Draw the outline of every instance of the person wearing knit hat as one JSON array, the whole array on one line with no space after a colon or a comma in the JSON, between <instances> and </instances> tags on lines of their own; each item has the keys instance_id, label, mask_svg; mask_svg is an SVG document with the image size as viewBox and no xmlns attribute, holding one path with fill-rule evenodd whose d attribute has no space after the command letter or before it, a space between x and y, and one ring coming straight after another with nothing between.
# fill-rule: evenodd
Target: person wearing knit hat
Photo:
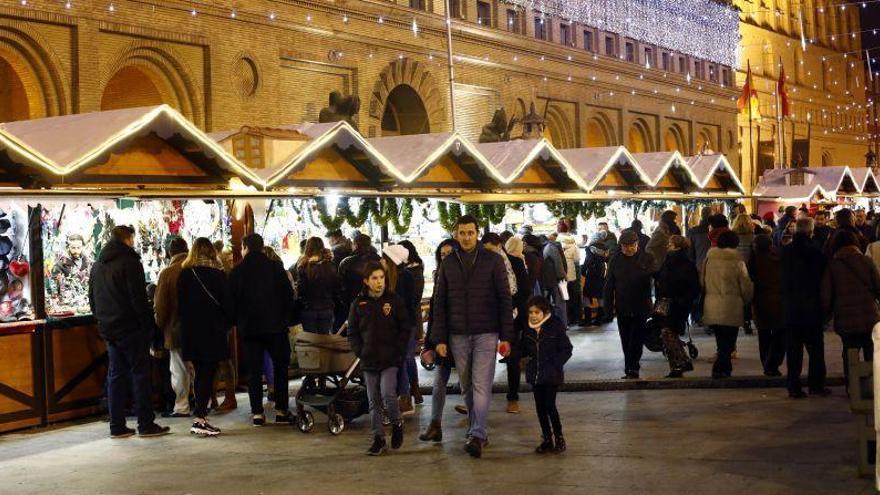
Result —
<instances>
[{"instance_id":1,"label":"person wearing knit hat","mask_svg":"<svg viewBox=\"0 0 880 495\"><path fill-rule=\"evenodd\" d=\"M416 285L414 275L407 270L405 266L409 258L409 252L406 247L399 245L389 245L383 248L381 262L386 271L386 286L402 299L408 314L408 321L412 323L410 342L414 339L416 330L414 323L418 321L417 315L420 310L421 294L416 294ZM412 402L410 378L406 366L400 366L397 371L398 375L397 385L399 398L400 411L402 416L409 416L415 413Z\"/></svg>"}]
</instances>

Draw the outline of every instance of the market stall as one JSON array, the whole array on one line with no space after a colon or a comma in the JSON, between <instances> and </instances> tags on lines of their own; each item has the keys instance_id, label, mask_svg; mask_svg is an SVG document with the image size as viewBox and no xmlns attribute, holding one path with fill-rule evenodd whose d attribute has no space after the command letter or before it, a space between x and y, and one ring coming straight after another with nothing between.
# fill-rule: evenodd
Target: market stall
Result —
<instances>
[{"instance_id":1,"label":"market stall","mask_svg":"<svg viewBox=\"0 0 880 495\"><path fill-rule=\"evenodd\" d=\"M224 201L196 199L198 192L229 188L231 183L262 184L258 178L172 109L162 106L85 114L0 124L5 146L3 167L39 172L31 175L53 189L40 190L26 189L27 181L7 191L29 207L33 227L30 232L33 298L36 316L46 319L38 331L42 348L41 362L46 420L50 422L96 413L106 374L106 350L97 332L88 301L88 287L91 265L115 225L132 225L137 231L135 248L141 256L147 280L154 282L167 262L165 247L174 235L191 241L200 235L229 243L229 218ZM171 195L168 199L145 199L137 196L153 191Z\"/></svg>"},{"instance_id":2,"label":"market stall","mask_svg":"<svg viewBox=\"0 0 880 495\"><path fill-rule=\"evenodd\" d=\"M502 187L507 191L585 191L588 187L586 183L568 163L564 158L547 140L543 139L519 140L504 142L476 144L476 148L501 175L504 180Z\"/></svg>"}]
</instances>

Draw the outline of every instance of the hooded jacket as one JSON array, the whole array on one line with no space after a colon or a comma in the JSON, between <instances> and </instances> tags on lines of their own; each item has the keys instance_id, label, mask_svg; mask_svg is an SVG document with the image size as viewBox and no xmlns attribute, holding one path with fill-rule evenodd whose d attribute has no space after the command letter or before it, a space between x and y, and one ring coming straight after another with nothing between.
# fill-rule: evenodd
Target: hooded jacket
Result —
<instances>
[{"instance_id":1,"label":"hooded jacket","mask_svg":"<svg viewBox=\"0 0 880 495\"><path fill-rule=\"evenodd\" d=\"M707 254L705 267L701 275L702 285L705 295L703 321L705 325L717 325L735 327L741 327L744 322L744 306L751 302L753 294L753 285L741 256L737 249L719 248L710 248Z\"/></svg>"},{"instance_id":2,"label":"hooded jacket","mask_svg":"<svg viewBox=\"0 0 880 495\"><path fill-rule=\"evenodd\" d=\"M181 253L172 257L169 265L160 273L157 283L154 299L155 315L156 321L164 336L164 348L170 350L180 349L180 324L178 310L178 281L181 271L183 262L188 253Z\"/></svg>"},{"instance_id":3,"label":"hooded jacket","mask_svg":"<svg viewBox=\"0 0 880 495\"><path fill-rule=\"evenodd\" d=\"M549 290L557 286L559 281L566 280L568 269L562 247L557 241L548 240L543 247L543 258L541 282L543 290Z\"/></svg>"},{"instance_id":4,"label":"hooded jacket","mask_svg":"<svg viewBox=\"0 0 880 495\"><path fill-rule=\"evenodd\" d=\"M563 251L567 269L566 274L566 281L571 282L578 280L578 269L581 262L580 250L578 248L576 240L571 234L563 233L558 235L558 240L561 245Z\"/></svg>"},{"instance_id":5,"label":"hooded jacket","mask_svg":"<svg viewBox=\"0 0 880 495\"><path fill-rule=\"evenodd\" d=\"M231 315L241 336L246 338L257 335L285 333L289 331L289 325L292 319L294 293L286 272L281 263L273 261L261 252L250 252L231 272L229 278L232 311Z\"/></svg>"},{"instance_id":6,"label":"hooded jacket","mask_svg":"<svg viewBox=\"0 0 880 495\"><path fill-rule=\"evenodd\" d=\"M695 227L688 231L687 237L690 242L689 256L699 271L701 271L705 260L706 255L711 246L709 235L709 224L708 219L704 219Z\"/></svg>"},{"instance_id":7,"label":"hooded jacket","mask_svg":"<svg viewBox=\"0 0 880 495\"><path fill-rule=\"evenodd\" d=\"M404 301L393 292L386 290L381 296L375 298L363 292L356 298L351 307L348 319L348 340L355 355L361 359L361 368L366 371L378 371L402 365L411 333L411 322Z\"/></svg>"},{"instance_id":8,"label":"hooded jacket","mask_svg":"<svg viewBox=\"0 0 880 495\"><path fill-rule=\"evenodd\" d=\"M606 275L606 264L608 260L608 253L602 240L594 240L586 250L586 255L585 260L581 268L581 274L584 278L583 297L600 299L603 295Z\"/></svg>"},{"instance_id":9,"label":"hooded jacket","mask_svg":"<svg viewBox=\"0 0 880 495\"><path fill-rule=\"evenodd\" d=\"M181 342L182 356L185 361L202 362L218 362L229 358L227 335L232 326L231 315L231 298L227 278L219 262L215 260L197 260L194 267L181 268L177 286L179 316L181 328Z\"/></svg>"},{"instance_id":10,"label":"hooded jacket","mask_svg":"<svg viewBox=\"0 0 880 495\"><path fill-rule=\"evenodd\" d=\"M847 246L839 250L830 261L824 274L821 293L823 311L826 315L833 316L835 331L843 335L862 335L871 333L874 325L880 320L877 303L880 298L880 274L870 259L863 255L857 246Z\"/></svg>"},{"instance_id":11,"label":"hooded jacket","mask_svg":"<svg viewBox=\"0 0 880 495\"><path fill-rule=\"evenodd\" d=\"M475 249L473 267L467 271L461 251L456 251L443 260L438 270L434 294L432 338L435 344L447 344L450 334L471 335L490 333L498 334L501 341L511 342L514 336L512 316L512 301L506 268L500 256L478 245Z\"/></svg>"},{"instance_id":12,"label":"hooded jacket","mask_svg":"<svg viewBox=\"0 0 880 495\"><path fill-rule=\"evenodd\" d=\"M558 386L564 384L564 365L572 357L573 347L567 334L565 326L557 316L553 315L542 324L540 333L528 326L525 330L523 339L524 355L530 357L525 370L527 383L534 385L553 385Z\"/></svg>"},{"instance_id":13,"label":"hooded jacket","mask_svg":"<svg viewBox=\"0 0 880 495\"><path fill-rule=\"evenodd\" d=\"M136 335L151 338L157 330L153 309L147 297L145 274L138 254L126 244L111 239L102 249L97 262L93 265L90 278L89 293L90 306L98 323L99 335L108 342L117 342Z\"/></svg>"}]
</instances>

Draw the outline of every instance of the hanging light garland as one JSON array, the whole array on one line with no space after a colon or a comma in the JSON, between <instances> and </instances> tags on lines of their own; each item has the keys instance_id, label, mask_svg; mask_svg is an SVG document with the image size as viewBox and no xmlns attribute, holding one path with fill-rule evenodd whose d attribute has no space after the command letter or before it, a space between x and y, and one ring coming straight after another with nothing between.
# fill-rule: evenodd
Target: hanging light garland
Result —
<instances>
[{"instance_id":1,"label":"hanging light garland","mask_svg":"<svg viewBox=\"0 0 880 495\"><path fill-rule=\"evenodd\" d=\"M721 2L698 0L504 0L504 2L558 17L653 44L703 59L733 67L737 66L737 47L739 40L739 16L734 8Z\"/></svg>"}]
</instances>

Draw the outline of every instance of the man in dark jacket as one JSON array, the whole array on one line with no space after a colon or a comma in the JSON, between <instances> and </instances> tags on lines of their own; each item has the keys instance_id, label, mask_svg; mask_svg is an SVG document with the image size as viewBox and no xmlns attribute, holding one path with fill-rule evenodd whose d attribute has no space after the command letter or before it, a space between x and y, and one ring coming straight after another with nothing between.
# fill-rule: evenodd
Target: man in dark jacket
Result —
<instances>
[{"instance_id":1,"label":"man in dark jacket","mask_svg":"<svg viewBox=\"0 0 880 495\"><path fill-rule=\"evenodd\" d=\"M100 336L106 341L109 361L108 378L108 400L111 438L131 437L135 432L126 426L125 413L126 390L132 385L138 420L138 435L144 437L168 434L170 429L156 424L152 404L152 381L149 351L151 342L158 331L152 306L147 297L144 271L139 256L133 248L135 230L129 226L116 226L111 233L112 238L102 249L98 260L92 267L89 289L89 299L92 311L97 321Z\"/></svg>"},{"instance_id":2,"label":"man in dark jacket","mask_svg":"<svg viewBox=\"0 0 880 495\"><path fill-rule=\"evenodd\" d=\"M369 261L379 261L380 257L372 246L370 237L359 233L354 239L354 250L352 254L341 261L339 265L339 270L342 286L340 306L337 311L337 316L334 328L340 328L348 316L351 304L360 293L363 287L364 269Z\"/></svg>"},{"instance_id":3,"label":"man in dark jacket","mask_svg":"<svg viewBox=\"0 0 880 495\"><path fill-rule=\"evenodd\" d=\"M702 273L704 262L711 245L709 238L709 219L712 215L712 208L707 206L700 210L701 220L697 227L687 230L687 238L690 244L688 252L689 257L694 263L699 273ZM692 316L693 321L700 325L702 318L702 295L695 300Z\"/></svg>"},{"instance_id":4,"label":"man in dark jacket","mask_svg":"<svg viewBox=\"0 0 880 495\"><path fill-rule=\"evenodd\" d=\"M352 245L348 238L345 237L339 229L337 229L327 233L327 237L329 241L330 249L332 253L332 262L337 269L343 260L352 254L353 250Z\"/></svg>"},{"instance_id":5,"label":"man in dark jacket","mask_svg":"<svg viewBox=\"0 0 880 495\"><path fill-rule=\"evenodd\" d=\"M567 305L560 288L560 282L566 281L567 268L567 264L561 244L557 240L557 234L553 233L547 239L543 248L542 279L542 287L544 295L550 300L554 308L554 313L567 327Z\"/></svg>"},{"instance_id":6,"label":"man in dark jacket","mask_svg":"<svg viewBox=\"0 0 880 495\"><path fill-rule=\"evenodd\" d=\"M248 370L248 390L254 426L265 425L263 406L262 379L263 355L268 352L273 362L276 423L291 423L293 418L288 409L288 369L291 351L288 336L294 297L293 289L282 264L267 257L264 253L263 238L257 234L250 234L242 240L243 259L231 272L229 278L233 306L232 315L241 338L245 362Z\"/></svg>"},{"instance_id":7,"label":"man in dark jacket","mask_svg":"<svg viewBox=\"0 0 880 495\"><path fill-rule=\"evenodd\" d=\"M488 436L488 413L495 370L495 350L505 357L510 353L510 343L514 336L511 292L505 264L499 255L486 250L478 244L478 222L473 216L465 215L456 220L454 232L461 249L444 259L438 270L434 296L432 338L436 343L436 352L446 358L449 349L454 356L469 416L470 426L465 450L473 457L480 457Z\"/></svg>"},{"instance_id":8,"label":"man in dark jacket","mask_svg":"<svg viewBox=\"0 0 880 495\"><path fill-rule=\"evenodd\" d=\"M796 228L792 243L782 249L782 289L783 325L786 331L787 349L786 355L788 372L787 376L789 396L793 398L805 398L800 378L803 361L803 352L805 346L809 355L808 387L811 395L826 395L830 392L825 387L826 368L825 364L822 319L821 292L822 279L826 264L825 258L811 240L814 224L812 218L803 218L796 221Z\"/></svg>"},{"instance_id":9,"label":"man in dark jacket","mask_svg":"<svg viewBox=\"0 0 880 495\"><path fill-rule=\"evenodd\" d=\"M645 338L645 324L652 307L651 300L652 277L654 261L650 253L638 253L638 236L634 231L624 230L620 237L620 251L609 262L603 300L608 315L616 308L617 314L617 323L625 359L625 375L622 379L638 379L643 346Z\"/></svg>"},{"instance_id":10,"label":"man in dark jacket","mask_svg":"<svg viewBox=\"0 0 880 495\"><path fill-rule=\"evenodd\" d=\"M639 219L633 220L629 229L636 233L638 236L638 242L639 252L645 252L645 249L650 241L651 237L645 234L643 230L643 224Z\"/></svg>"},{"instance_id":11,"label":"man in dark jacket","mask_svg":"<svg viewBox=\"0 0 880 495\"><path fill-rule=\"evenodd\" d=\"M789 228L789 224L796 221L797 207L793 206L789 206L785 208L783 216L779 219L775 230L772 235L774 244L777 248L781 248L783 245L783 241L786 234L786 230Z\"/></svg>"},{"instance_id":12,"label":"man in dark jacket","mask_svg":"<svg viewBox=\"0 0 880 495\"><path fill-rule=\"evenodd\" d=\"M813 245L821 252L834 230L828 225L831 216L827 210L817 211L815 218L814 233L813 231L812 241Z\"/></svg>"}]
</instances>

